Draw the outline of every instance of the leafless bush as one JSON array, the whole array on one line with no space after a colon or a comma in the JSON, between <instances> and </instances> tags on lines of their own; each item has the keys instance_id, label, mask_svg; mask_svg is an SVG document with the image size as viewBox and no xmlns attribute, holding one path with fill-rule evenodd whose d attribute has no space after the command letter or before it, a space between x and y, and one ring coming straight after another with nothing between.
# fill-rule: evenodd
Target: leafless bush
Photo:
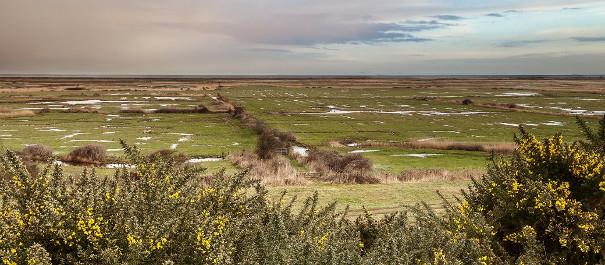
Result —
<instances>
[{"instance_id":1,"label":"leafless bush","mask_svg":"<svg viewBox=\"0 0 605 265\"><path fill-rule=\"evenodd\" d=\"M69 153L65 160L72 163L97 164L103 163L107 158L107 152L105 147L100 145L93 144L84 146L75 149Z\"/></svg>"},{"instance_id":2,"label":"leafless bush","mask_svg":"<svg viewBox=\"0 0 605 265\"><path fill-rule=\"evenodd\" d=\"M338 183L380 183L379 179L373 176L373 166L371 161L358 154L354 154L340 155L335 152L328 152L315 149L309 151L309 155L302 161L312 170L317 171L322 179Z\"/></svg>"},{"instance_id":3,"label":"leafless bush","mask_svg":"<svg viewBox=\"0 0 605 265\"><path fill-rule=\"evenodd\" d=\"M19 154L22 158L23 160L36 161L47 161L52 158L53 154L53 150L49 147L45 145L37 144L33 144L35 145L29 145L23 148Z\"/></svg>"},{"instance_id":4,"label":"leafless bush","mask_svg":"<svg viewBox=\"0 0 605 265\"><path fill-rule=\"evenodd\" d=\"M256 154L262 159L266 159L270 158L280 149L289 148L296 140L293 134L289 132L282 132L272 129L274 130L265 130L259 135L256 150Z\"/></svg>"},{"instance_id":5,"label":"leafless bush","mask_svg":"<svg viewBox=\"0 0 605 265\"><path fill-rule=\"evenodd\" d=\"M282 156L274 156L269 159L261 159L257 154L250 152L240 152L231 154L226 158L233 164L240 168L248 170L248 175L253 178L261 180L264 183L270 185L296 185L309 183L306 179L299 175L297 171L286 157Z\"/></svg>"}]
</instances>

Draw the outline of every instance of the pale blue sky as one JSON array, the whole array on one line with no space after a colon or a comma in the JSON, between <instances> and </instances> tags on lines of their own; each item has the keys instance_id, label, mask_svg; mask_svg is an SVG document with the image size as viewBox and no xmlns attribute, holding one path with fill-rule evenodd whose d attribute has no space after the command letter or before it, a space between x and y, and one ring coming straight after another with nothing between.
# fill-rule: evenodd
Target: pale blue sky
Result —
<instances>
[{"instance_id":1,"label":"pale blue sky","mask_svg":"<svg viewBox=\"0 0 605 265\"><path fill-rule=\"evenodd\" d=\"M410 0L306 0L224 0L220 1L188 0L163 1L159 0L59 0L47 1L25 0L1 0L0 5L0 74L328 74L390 74L401 75L432 74L605 74L605 1L515 0L434 0L430 1Z\"/></svg>"}]
</instances>

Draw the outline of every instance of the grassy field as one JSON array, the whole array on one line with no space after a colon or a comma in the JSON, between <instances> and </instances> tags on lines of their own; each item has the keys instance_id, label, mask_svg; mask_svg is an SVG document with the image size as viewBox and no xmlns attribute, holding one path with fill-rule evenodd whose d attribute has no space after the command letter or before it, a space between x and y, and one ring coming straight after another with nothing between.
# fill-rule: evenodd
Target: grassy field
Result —
<instances>
[{"instance_id":1,"label":"grassy field","mask_svg":"<svg viewBox=\"0 0 605 265\"><path fill-rule=\"evenodd\" d=\"M234 103L241 103L247 111L273 128L294 133L298 141L306 145L343 154L358 153L371 160L375 169L390 174L398 174L403 171L434 169L454 172L466 170L482 171L489 152L423 147L423 143L459 143L479 145L495 144L512 147L513 136L520 124L539 137L561 133L569 139L578 139L580 135L575 123L575 115L582 115L592 122L605 112L605 84L602 80L474 79L333 79L265 80L261 79L213 80L76 79L5 79L0 80L0 106L6 114L0 113L0 146L18 150L29 144L46 144L60 155L67 154L76 147L93 143L105 146L112 155L121 156L119 138L138 146L145 152L172 149L194 157L220 157L244 150L253 151L258 140L254 132L226 113L142 113L165 108L190 109L202 105L212 108L219 93ZM321 202L336 201L357 211L363 206L379 212L424 200L435 206L440 201L434 190L440 190L447 196L452 196L467 185L467 180L444 180L368 185L338 185L310 180L306 186L270 187L272 197L287 189L290 195L307 196L319 190ZM204 162L200 165L213 173L225 167L230 174L239 170L227 160L215 162ZM66 166L67 172L78 172L82 167ZM101 168L98 173L111 175L112 169ZM297 171L307 171L301 164L293 164ZM126 113L137 109L140 113Z\"/></svg>"},{"instance_id":2,"label":"grassy field","mask_svg":"<svg viewBox=\"0 0 605 265\"><path fill-rule=\"evenodd\" d=\"M279 199L284 191L286 192L283 200L286 204L295 196L297 200L294 207L300 207L306 198L312 196L314 192L318 192L319 200L321 205L325 205L329 203L336 202L338 211L343 211L347 205L351 213L360 213L364 208L373 213L378 214L386 213L402 209L403 206L412 206L422 201L426 202L430 206L434 209L438 210L442 208L443 201L437 192L441 193L446 199L452 199L459 194L461 190L466 188L469 182L465 180L443 182L439 181L415 182L406 183L353 185L349 184L317 184L302 186L278 186L269 188L270 196L276 200Z\"/></svg>"}]
</instances>

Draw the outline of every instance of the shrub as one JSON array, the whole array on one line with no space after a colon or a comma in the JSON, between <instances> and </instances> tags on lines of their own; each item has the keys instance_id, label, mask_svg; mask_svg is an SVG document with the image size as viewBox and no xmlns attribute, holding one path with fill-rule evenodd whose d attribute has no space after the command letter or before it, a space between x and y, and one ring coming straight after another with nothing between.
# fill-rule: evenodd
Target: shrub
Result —
<instances>
[{"instance_id":1,"label":"shrub","mask_svg":"<svg viewBox=\"0 0 605 265\"><path fill-rule=\"evenodd\" d=\"M188 156L180 152L178 152L174 150L163 149L154 152L148 155L148 159L151 161L162 160L171 160L178 164L180 164L184 163L189 160Z\"/></svg>"},{"instance_id":2,"label":"shrub","mask_svg":"<svg viewBox=\"0 0 605 265\"><path fill-rule=\"evenodd\" d=\"M473 100L469 99L464 99L462 102L463 105L472 105L474 103Z\"/></svg>"},{"instance_id":3,"label":"shrub","mask_svg":"<svg viewBox=\"0 0 605 265\"><path fill-rule=\"evenodd\" d=\"M585 141L579 141L585 148L595 150L593 151L600 152L605 154L605 114L602 119L599 121L599 125L596 131L590 128L585 121L578 117L577 118L577 123L580 128L586 139Z\"/></svg>"},{"instance_id":4,"label":"shrub","mask_svg":"<svg viewBox=\"0 0 605 265\"><path fill-rule=\"evenodd\" d=\"M201 175L195 168L176 167L168 160L157 160L142 156L136 148L125 145L124 149L135 169L119 169L114 176L97 176L94 171L84 170L80 176L64 175L60 165L49 165L36 176L29 174L15 154L9 151L0 158L0 171L12 177L0 183L0 254L4 264L23 264L34 261L46 264L228 264L443 264L485 264L499 261L489 242L491 233L480 217L469 215L464 231L453 232L454 223L447 220L461 216L458 211L450 211L444 219L421 207L375 220L368 214L353 222L343 214L335 213L335 203L320 208L317 194L305 200L298 210L293 210L295 199L285 202L283 198L272 201L267 198L267 191L256 181L249 180L242 174L230 177L219 174L209 178Z\"/></svg>"},{"instance_id":5,"label":"shrub","mask_svg":"<svg viewBox=\"0 0 605 265\"><path fill-rule=\"evenodd\" d=\"M309 155L305 158L303 158L303 162L308 165L310 169L314 170L320 173L321 177L325 180L338 183L377 183L380 181L375 177L373 175L373 166L371 161L358 154L354 154L340 155L335 152L330 152L314 149L309 151Z\"/></svg>"},{"instance_id":6,"label":"shrub","mask_svg":"<svg viewBox=\"0 0 605 265\"><path fill-rule=\"evenodd\" d=\"M257 155L262 159L268 159L273 157L279 149L285 149L289 148L292 144L296 142L296 139L292 133L288 132L281 132L277 130L273 129L267 129L259 133L258 140L256 150Z\"/></svg>"},{"instance_id":7,"label":"shrub","mask_svg":"<svg viewBox=\"0 0 605 265\"><path fill-rule=\"evenodd\" d=\"M101 145L92 144L90 145L83 146L75 149L69 153L65 160L73 163L96 164L102 163L106 160L107 156L107 152L105 147Z\"/></svg>"},{"instance_id":8,"label":"shrub","mask_svg":"<svg viewBox=\"0 0 605 265\"><path fill-rule=\"evenodd\" d=\"M565 143L561 134L541 141L521 129L521 134L516 140L518 146L510 160L496 161L489 167L486 175L473 183L465 197L470 209L481 214L494 229L495 239L506 251L509 255L522 261L532 257L539 257L548 263L570 263L577 264L586 262L592 264L604 261L605 235L605 158L603 153L599 153L575 143Z\"/></svg>"},{"instance_id":9,"label":"shrub","mask_svg":"<svg viewBox=\"0 0 605 265\"><path fill-rule=\"evenodd\" d=\"M306 184L307 180L300 176L299 176L297 171L292 165L290 160L284 156L274 156L268 159L260 159L257 154L250 152L239 152L228 155L227 159L236 166L247 171L247 176L253 179L259 179L263 184L270 185L293 185Z\"/></svg>"},{"instance_id":10,"label":"shrub","mask_svg":"<svg viewBox=\"0 0 605 265\"><path fill-rule=\"evenodd\" d=\"M53 157L53 150L49 147L45 145L38 144L34 144L32 145L28 145L21 150L20 155L24 160L39 161L47 161Z\"/></svg>"}]
</instances>

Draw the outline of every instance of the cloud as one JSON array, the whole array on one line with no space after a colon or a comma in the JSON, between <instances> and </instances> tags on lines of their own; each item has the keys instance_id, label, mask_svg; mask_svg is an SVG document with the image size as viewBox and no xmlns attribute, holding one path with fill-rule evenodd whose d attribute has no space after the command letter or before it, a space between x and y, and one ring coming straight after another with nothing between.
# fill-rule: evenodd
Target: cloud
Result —
<instances>
[{"instance_id":1,"label":"cloud","mask_svg":"<svg viewBox=\"0 0 605 265\"><path fill-rule=\"evenodd\" d=\"M489 14L485 14L485 16L492 17L503 17L505 16L499 13L487 13Z\"/></svg>"},{"instance_id":2,"label":"cloud","mask_svg":"<svg viewBox=\"0 0 605 265\"><path fill-rule=\"evenodd\" d=\"M290 53L293 52L287 49L269 48L251 48L247 50L252 52L269 53Z\"/></svg>"},{"instance_id":3,"label":"cloud","mask_svg":"<svg viewBox=\"0 0 605 265\"><path fill-rule=\"evenodd\" d=\"M0 5L0 73L27 73L156 74L297 73L306 73L317 70L326 73L369 71L384 72L398 69L377 67L389 60L407 63L412 71L417 61L444 58L466 57L479 58L493 55L495 44L504 47L528 46L523 49L496 49L497 55L508 55L520 52L532 52L543 49L529 42L509 41L515 39L567 39L572 41L554 43L544 50L605 53L595 45L574 45L574 41L601 41L602 31L599 24L605 5L602 0L513 0L491 1L411 0L382 0L378 2L363 0L310 0L300 1L266 0L257 1L241 0L176 0L170 1L154 0L90 1L74 0L1 0ZM505 10L521 10L510 23L486 24L478 18L513 16ZM516 27L536 20L537 16L543 21L553 21L553 23L537 23L520 32ZM548 27L570 26L569 33L556 28L550 35L538 34ZM562 13L562 7L583 7L583 11ZM410 62L408 54L426 54ZM440 68L443 74L460 68ZM592 30L579 31L580 25ZM483 66L475 70L480 71L491 66ZM366 68L352 69L364 64ZM541 10L539 15L533 10Z\"/></svg>"},{"instance_id":4,"label":"cloud","mask_svg":"<svg viewBox=\"0 0 605 265\"><path fill-rule=\"evenodd\" d=\"M341 21L335 21L328 17L320 16L309 17L300 16L298 17L290 17L288 22L275 24L275 20L260 20L238 23L208 24L195 24L191 25L181 24L161 24L166 27L184 29L194 32L220 34L244 42L274 45L286 45L311 46L324 44L366 44L396 42L424 42L432 40L411 34L442 28L449 25L435 21L408 21L397 23L384 23L360 21L349 22Z\"/></svg>"},{"instance_id":5,"label":"cloud","mask_svg":"<svg viewBox=\"0 0 605 265\"><path fill-rule=\"evenodd\" d=\"M464 17L453 15L435 15L437 16L432 16L430 17L436 18L442 20L454 21L466 19Z\"/></svg>"},{"instance_id":6,"label":"cloud","mask_svg":"<svg viewBox=\"0 0 605 265\"><path fill-rule=\"evenodd\" d=\"M500 42L495 44L496 47L502 47L507 48L516 47L520 47L528 45L542 43L546 42L546 40L515 40L513 41L506 41Z\"/></svg>"},{"instance_id":7,"label":"cloud","mask_svg":"<svg viewBox=\"0 0 605 265\"><path fill-rule=\"evenodd\" d=\"M579 42L604 42L605 40L605 36L601 37L573 37L572 39Z\"/></svg>"}]
</instances>

